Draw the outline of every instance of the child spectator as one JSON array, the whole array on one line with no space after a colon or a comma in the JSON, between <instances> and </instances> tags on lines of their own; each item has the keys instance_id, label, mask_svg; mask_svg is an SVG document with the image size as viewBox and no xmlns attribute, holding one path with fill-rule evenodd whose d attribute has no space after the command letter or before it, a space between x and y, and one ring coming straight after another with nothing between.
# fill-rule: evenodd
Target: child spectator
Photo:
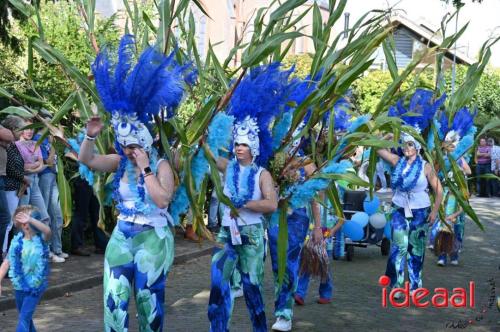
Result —
<instances>
[{"instance_id":1,"label":"child spectator","mask_svg":"<svg viewBox=\"0 0 500 332\"><path fill-rule=\"evenodd\" d=\"M49 251L47 242L50 238L51 234L50 228L39 220L40 215L36 209L28 204L17 208L13 217L16 229L20 230L11 243L8 254L0 267L0 296L1 294L1 282L8 271L15 293L16 305L19 312L19 319L16 331L35 331L34 324L32 318L41 297L47 286L48 274L49 270L48 263Z\"/></svg>"}]
</instances>

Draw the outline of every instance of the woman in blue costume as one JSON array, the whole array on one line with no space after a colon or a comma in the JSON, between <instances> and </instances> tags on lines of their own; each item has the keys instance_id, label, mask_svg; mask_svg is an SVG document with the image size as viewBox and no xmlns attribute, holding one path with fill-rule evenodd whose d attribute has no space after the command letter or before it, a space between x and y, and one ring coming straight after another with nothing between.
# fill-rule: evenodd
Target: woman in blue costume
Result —
<instances>
[{"instance_id":1,"label":"woman in blue costume","mask_svg":"<svg viewBox=\"0 0 500 332\"><path fill-rule=\"evenodd\" d=\"M161 52L151 47L142 52L133 69L131 64L135 47L133 38L127 34L121 41L116 66L104 50L97 57L92 67L97 89L105 109L112 117L111 121L116 138L115 148L118 154L99 155L94 152L95 142L104 125L99 117L93 116L87 124L87 135L80 149L79 161L93 170L105 172L115 172L113 183L114 187L113 197L119 214L117 224L106 247L104 267L104 319L105 331L127 331L129 322L128 306L132 291L135 295L140 331L162 331L164 323L164 307L166 278L174 256L173 236L169 227L169 215L167 211L174 189L174 176L169 162L158 158L158 154L153 145L153 138L148 126L154 115L165 109L169 116L179 104L184 94L182 68L173 59L173 54L167 57Z\"/></svg>"},{"instance_id":2,"label":"woman in blue costume","mask_svg":"<svg viewBox=\"0 0 500 332\"><path fill-rule=\"evenodd\" d=\"M443 140L441 146L443 150L445 170L438 173L441 180L444 184L444 220L439 220L433 228L434 234L431 244L433 244L435 252L438 257L437 265L442 266L446 266L449 255L451 265L458 265L459 252L462 247L464 230L465 218L463 209L458 203L456 196L450 189L445 179L444 172L448 172L448 178L453 182L458 184L451 169L451 163L450 158L456 160L457 165L461 172L466 176L471 174L471 170L463 154L473 146L474 135L476 130L472 123L476 113L472 113L466 108L462 108L454 114L454 118L450 125L449 119L445 112L442 113L438 127L439 138ZM463 197L468 197L469 193L465 192Z\"/></svg>"},{"instance_id":3,"label":"woman in blue costume","mask_svg":"<svg viewBox=\"0 0 500 332\"><path fill-rule=\"evenodd\" d=\"M268 331L262 293L262 285L264 274L264 256L265 252L263 216L277 210L277 196L272 176L265 168L272 152L270 131L269 127L274 117L286 101L289 72L280 71L278 63L252 69L242 80L234 92L227 113L235 118L233 130L233 151L235 158L230 161L219 157L218 164L219 170L224 173L224 193L230 200L236 211L223 204L222 228L217 238L220 247L214 251L211 268L211 287L208 310L208 317L210 321L210 331L217 332L229 331L234 299L231 295L231 281L235 272L240 273L243 292L252 323L254 332Z\"/></svg>"},{"instance_id":4,"label":"woman in blue costume","mask_svg":"<svg viewBox=\"0 0 500 332\"><path fill-rule=\"evenodd\" d=\"M442 199L442 186L431 165L420 156L421 144L412 136L404 132L401 139L402 155L394 153L387 149L381 149L377 151L378 155L395 167L391 177L391 184L394 192L392 200L393 206L391 225L392 239L392 244L387 264L386 275L390 277L392 288L403 287L406 263L407 264L411 291L422 286L422 270L424 261L426 240L429 224L432 225L436 219ZM396 106L389 109L389 116L400 116L406 124L412 126L418 131L422 131L426 129L438 108L442 103L444 98L434 101L431 91L417 90L410 100L410 104L407 110L403 105L403 101L399 101ZM427 191L430 184L435 194L434 204L431 209L431 201ZM408 112L419 114L415 116L404 115ZM398 292L395 297L402 296ZM391 138L391 134L385 138Z\"/></svg>"}]
</instances>

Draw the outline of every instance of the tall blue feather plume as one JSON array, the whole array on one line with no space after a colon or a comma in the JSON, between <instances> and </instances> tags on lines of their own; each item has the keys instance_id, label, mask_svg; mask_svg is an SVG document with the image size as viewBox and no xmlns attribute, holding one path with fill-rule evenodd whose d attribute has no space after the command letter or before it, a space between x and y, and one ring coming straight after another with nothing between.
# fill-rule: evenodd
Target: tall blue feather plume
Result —
<instances>
[{"instance_id":1,"label":"tall blue feather plume","mask_svg":"<svg viewBox=\"0 0 500 332\"><path fill-rule=\"evenodd\" d=\"M262 166L266 166L268 161L272 154L272 139L270 131L270 125L273 119L284 110L285 105L291 92L293 84L289 79L292 70L284 71L280 71L280 63L276 62L271 64L261 66L251 69L249 73L242 79L233 94L228 107L227 113L234 116L236 121L242 121L248 116L257 120L259 127L260 154L256 159L256 163Z\"/></svg>"},{"instance_id":2,"label":"tall blue feather plume","mask_svg":"<svg viewBox=\"0 0 500 332\"><path fill-rule=\"evenodd\" d=\"M144 50L132 69L132 63L134 55L134 38L130 35L125 35L120 42L116 64L111 58L108 51L104 50L98 54L92 66L96 87L105 108L110 113L116 111L122 114L129 114L136 113L140 121L146 124L164 107L170 111L169 116L173 115L172 110L176 108L182 99L184 91L184 78L186 67L178 64L174 59L174 53L167 56L151 46Z\"/></svg>"}]
</instances>

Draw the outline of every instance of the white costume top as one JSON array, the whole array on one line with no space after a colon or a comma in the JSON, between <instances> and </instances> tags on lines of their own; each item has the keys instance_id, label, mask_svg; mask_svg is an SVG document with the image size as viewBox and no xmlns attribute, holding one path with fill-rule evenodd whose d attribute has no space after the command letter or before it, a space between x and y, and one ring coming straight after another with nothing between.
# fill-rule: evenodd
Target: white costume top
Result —
<instances>
[{"instance_id":1,"label":"white costume top","mask_svg":"<svg viewBox=\"0 0 500 332\"><path fill-rule=\"evenodd\" d=\"M422 159L422 170L420 175L415 186L412 190L408 192L404 192L397 189L396 190L393 196L392 201L394 204L402 208L408 207L411 209L417 209L426 208L432 205L430 199L428 192L428 183L427 179L425 175L425 168L426 162ZM406 172L411 165L407 165L407 167L403 171L403 173Z\"/></svg>"},{"instance_id":2,"label":"white costume top","mask_svg":"<svg viewBox=\"0 0 500 332\"><path fill-rule=\"evenodd\" d=\"M240 218L237 218L238 225L242 226L247 225L262 223L263 213L253 211L242 207L239 211ZM262 193L260 187L260 175L264 169L261 167L259 167L255 175L253 197L249 200L260 200L263 198ZM230 215L230 208L223 204L223 209L222 226L230 226L232 219ZM230 198L230 192L225 181L224 190L224 194ZM239 178L240 183L247 180ZM240 164L240 171L243 168ZM241 175L244 172L240 172Z\"/></svg>"},{"instance_id":3,"label":"white costume top","mask_svg":"<svg viewBox=\"0 0 500 332\"><path fill-rule=\"evenodd\" d=\"M126 221L131 222L138 224L148 225L154 227L162 227L167 226L170 222L172 225L172 218L168 212L168 208L164 208L162 209L153 204L153 208L154 207L149 215L138 214L134 216L126 216L120 213L118 220ZM128 208L134 208L136 198L138 197L130 190L128 183L120 179L119 192L121 197L123 201L124 206ZM148 191L146 186L144 184L145 196L149 195ZM162 160L164 159L160 159L157 164L157 168Z\"/></svg>"}]
</instances>

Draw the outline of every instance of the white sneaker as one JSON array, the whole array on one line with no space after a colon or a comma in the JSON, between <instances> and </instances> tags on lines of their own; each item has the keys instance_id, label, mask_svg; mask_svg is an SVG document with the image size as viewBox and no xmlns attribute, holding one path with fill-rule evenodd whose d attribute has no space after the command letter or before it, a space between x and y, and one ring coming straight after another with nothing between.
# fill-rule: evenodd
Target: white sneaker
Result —
<instances>
[{"instance_id":1,"label":"white sneaker","mask_svg":"<svg viewBox=\"0 0 500 332\"><path fill-rule=\"evenodd\" d=\"M434 249L434 245L431 244L427 246L427 248L433 250Z\"/></svg>"},{"instance_id":2,"label":"white sneaker","mask_svg":"<svg viewBox=\"0 0 500 332\"><path fill-rule=\"evenodd\" d=\"M291 331L292 329L292 322L293 321L289 320L284 319L286 318L278 317L276 321L272 326L272 330L279 331Z\"/></svg>"},{"instance_id":3,"label":"white sneaker","mask_svg":"<svg viewBox=\"0 0 500 332\"><path fill-rule=\"evenodd\" d=\"M395 293L393 297L397 300L402 299L405 294L404 293L400 291L400 292Z\"/></svg>"},{"instance_id":4,"label":"white sneaker","mask_svg":"<svg viewBox=\"0 0 500 332\"><path fill-rule=\"evenodd\" d=\"M231 294L233 298L238 298L243 296L244 295L243 290L244 289L240 288L236 290L231 290Z\"/></svg>"},{"instance_id":5,"label":"white sneaker","mask_svg":"<svg viewBox=\"0 0 500 332\"><path fill-rule=\"evenodd\" d=\"M459 263L458 260L451 260L450 263L451 265L458 266Z\"/></svg>"},{"instance_id":6,"label":"white sneaker","mask_svg":"<svg viewBox=\"0 0 500 332\"><path fill-rule=\"evenodd\" d=\"M437 265L440 266L445 266L446 264L444 260L445 259L440 259L437 261Z\"/></svg>"},{"instance_id":7,"label":"white sneaker","mask_svg":"<svg viewBox=\"0 0 500 332\"><path fill-rule=\"evenodd\" d=\"M65 262L65 259L59 256L55 255L53 255L52 259L51 259L53 263L61 263Z\"/></svg>"},{"instance_id":8,"label":"white sneaker","mask_svg":"<svg viewBox=\"0 0 500 332\"><path fill-rule=\"evenodd\" d=\"M54 255L55 254L51 251L49 251L49 258L51 259Z\"/></svg>"},{"instance_id":9,"label":"white sneaker","mask_svg":"<svg viewBox=\"0 0 500 332\"><path fill-rule=\"evenodd\" d=\"M60 252L62 253L58 254L58 256L63 258L65 259L69 257L69 254L68 254L64 252Z\"/></svg>"}]
</instances>

